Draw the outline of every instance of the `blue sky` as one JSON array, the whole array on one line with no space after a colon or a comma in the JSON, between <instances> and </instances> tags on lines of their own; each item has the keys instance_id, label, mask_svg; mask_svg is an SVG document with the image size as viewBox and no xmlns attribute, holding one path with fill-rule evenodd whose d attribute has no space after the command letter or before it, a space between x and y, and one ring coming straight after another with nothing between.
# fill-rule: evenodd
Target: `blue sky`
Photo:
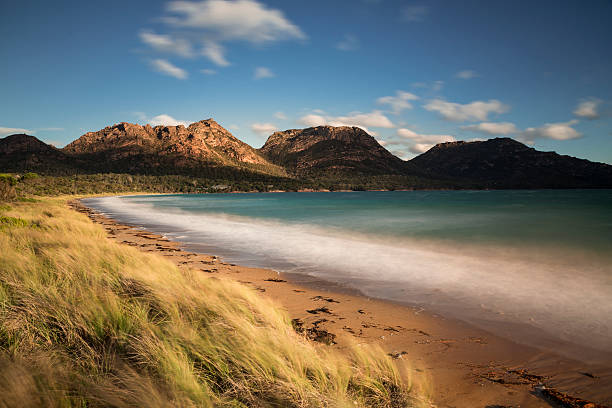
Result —
<instances>
[{"instance_id":1,"label":"blue sky","mask_svg":"<svg viewBox=\"0 0 612 408\"><path fill-rule=\"evenodd\" d=\"M258 148L272 131L326 124L362 126L400 157L409 158L439 142L509 136L538 148L612 164L612 1L393 1L389 0L307 1L208 0L204 1L56 1L1 2L0 7L0 137L23 130L60 147L83 134L121 121L158 124L188 123L212 117L239 138Z\"/></svg>"}]
</instances>

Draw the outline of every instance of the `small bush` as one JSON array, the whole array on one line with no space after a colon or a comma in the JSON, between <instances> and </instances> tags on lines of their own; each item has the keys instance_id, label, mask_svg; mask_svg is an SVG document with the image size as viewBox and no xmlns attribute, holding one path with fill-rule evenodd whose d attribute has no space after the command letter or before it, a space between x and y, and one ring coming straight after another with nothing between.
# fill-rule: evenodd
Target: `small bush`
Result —
<instances>
[{"instance_id":1,"label":"small bush","mask_svg":"<svg viewBox=\"0 0 612 408\"><path fill-rule=\"evenodd\" d=\"M0 202L4 201L8 201L12 200L16 197L16 193L14 185L9 181L5 179L0 178ZM1 174L0 177L2 176Z\"/></svg>"},{"instance_id":2,"label":"small bush","mask_svg":"<svg viewBox=\"0 0 612 408\"><path fill-rule=\"evenodd\" d=\"M26 227L30 225L30 222L20 218L5 216L0 216L0 227Z\"/></svg>"}]
</instances>

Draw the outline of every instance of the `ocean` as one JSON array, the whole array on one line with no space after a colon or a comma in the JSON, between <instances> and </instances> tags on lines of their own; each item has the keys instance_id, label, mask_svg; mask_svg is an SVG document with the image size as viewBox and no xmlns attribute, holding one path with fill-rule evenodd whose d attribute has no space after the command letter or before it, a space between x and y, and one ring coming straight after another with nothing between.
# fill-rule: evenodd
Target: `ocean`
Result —
<instances>
[{"instance_id":1,"label":"ocean","mask_svg":"<svg viewBox=\"0 0 612 408\"><path fill-rule=\"evenodd\" d=\"M558 352L583 361L612 363L612 190L519 190L513 191L408 191L386 192L273 193L129 196L86 199L84 204L125 223L145 228L182 243L186 249L223 256L225 261L250 266L271 268L297 276L306 276L358 290L365 295L403 303L431 313L462 320L518 342Z\"/></svg>"}]
</instances>

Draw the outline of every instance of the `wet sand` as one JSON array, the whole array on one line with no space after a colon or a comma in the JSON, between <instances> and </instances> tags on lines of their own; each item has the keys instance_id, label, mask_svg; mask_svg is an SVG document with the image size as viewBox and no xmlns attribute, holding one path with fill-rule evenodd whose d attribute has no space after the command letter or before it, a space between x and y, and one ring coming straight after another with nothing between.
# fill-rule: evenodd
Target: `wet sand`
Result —
<instances>
[{"instance_id":1,"label":"wet sand","mask_svg":"<svg viewBox=\"0 0 612 408\"><path fill-rule=\"evenodd\" d=\"M240 282L275 300L293 319L295 328L313 340L341 350L348 336L361 343L377 343L395 359L407 359L411 372L404 375L414 377L416 385L426 389L437 407L499 407L576 407L595 408L612 406L612 367L590 365L509 341L459 321L432 314L422 309L369 298L337 285L303 276L280 274L272 270L244 267L224 262L216 256L185 251L179 242L171 242L162 236L140 229L118 223L84 206L79 201L71 201L70 206L106 228L109 239L170 259L180 267L195 269L212 276L226 277Z\"/></svg>"}]
</instances>

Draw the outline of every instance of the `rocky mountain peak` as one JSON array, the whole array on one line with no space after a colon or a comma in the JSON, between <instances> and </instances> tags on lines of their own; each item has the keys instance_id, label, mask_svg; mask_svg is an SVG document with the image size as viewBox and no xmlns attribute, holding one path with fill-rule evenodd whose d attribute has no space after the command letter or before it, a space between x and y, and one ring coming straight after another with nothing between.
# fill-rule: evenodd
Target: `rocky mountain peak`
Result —
<instances>
[{"instance_id":1,"label":"rocky mountain peak","mask_svg":"<svg viewBox=\"0 0 612 408\"><path fill-rule=\"evenodd\" d=\"M298 174L305 174L325 172L343 173L397 174L403 172L404 162L390 153L383 147L370 135L361 128L345 126L318 126L304 129L292 129L273 133L259 151L269 160Z\"/></svg>"},{"instance_id":2,"label":"rocky mountain peak","mask_svg":"<svg viewBox=\"0 0 612 408\"><path fill-rule=\"evenodd\" d=\"M102 160L122 162L131 169L135 166L142 168L176 167L180 168L201 166L205 164L229 165L244 164L267 167L278 173L284 172L271 164L250 146L235 137L211 118L184 126L144 125L122 122L97 131L87 133L65 147L63 152L75 156L90 155Z\"/></svg>"}]
</instances>

